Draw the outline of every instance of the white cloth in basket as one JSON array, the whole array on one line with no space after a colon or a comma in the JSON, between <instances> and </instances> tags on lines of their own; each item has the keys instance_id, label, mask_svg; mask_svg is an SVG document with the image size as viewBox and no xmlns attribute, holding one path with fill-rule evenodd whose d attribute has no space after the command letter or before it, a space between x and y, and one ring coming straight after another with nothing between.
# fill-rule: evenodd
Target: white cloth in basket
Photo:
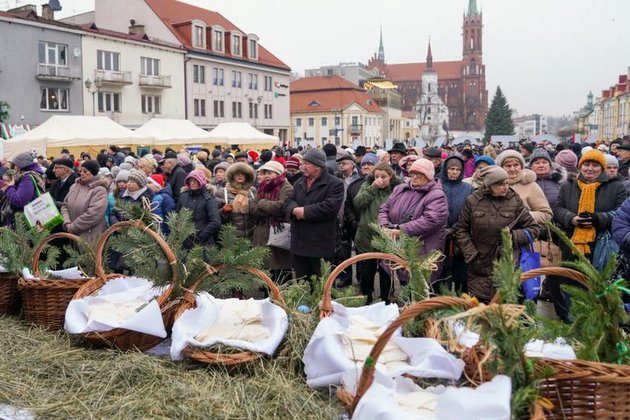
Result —
<instances>
[{"instance_id":1,"label":"white cloth in basket","mask_svg":"<svg viewBox=\"0 0 630 420\"><path fill-rule=\"evenodd\" d=\"M71 268L59 270L46 270L46 273L56 279L63 280L76 280L85 278L82 272L76 267L71 267ZM29 268L22 268L22 277L25 279L30 280L37 279L31 272Z\"/></svg>"},{"instance_id":2,"label":"white cloth in basket","mask_svg":"<svg viewBox=\"0 0 630 420\"><path fill-rule=\"evenodd\" d=\"M137 277L121 277L107 281L100 291L95 295L71 301L66 311L64 329L72 334L107 331L117 328L121 328L163 338L167 336L160 308L155 298L161 295L165 289L164 287L154 287L151 281Z\"/></svg>"},{"instance_id":3,"label":"white cloth in basket","mask_svg":"<svg viewBox=\"0 0 630 420\"><path fill-rule=\"evenodd\" d=\"M315 330L305 350L304 359L308 387L316 388L339 384L343 375L349 372L358 378L363 362L352 361L358 357L349 357L343 342L347 339L346 333L351 324L351 317L359 315L382 327L386 327L400 314L397 305L386 305L382 302L358 308L348 308L333 301L333 316L322 319ZM445 351L437 341L429 338L410 338L402 337L400 328L389 341L396 345L388 354L392 363L385 366L379 363L375 368L391 377L399 376L406 373L416 376L451 379L459 379L464 367L464 362ZM403 363L399 361L397 347L404 352L407 360ZM363 353L370 353L367 349L356 349Z\"/></svg>"},{"instance_id":4,"label":"white cloth in basket","mask_svg":"<svg viewBox=\"0 0 630 420\"><path fill-rule=\"evenodd\" d=\"M218 299L203 291L196 296L196 307L186 311L175 321L172 333L171 356L172 360L182 360L184 356L182 352L189 345L200 347L205 347L220 344L269 355L273 355L283 339L288 328L288 318L285 310L268 299L260 300Z\"/></svg>"}]
</instances>

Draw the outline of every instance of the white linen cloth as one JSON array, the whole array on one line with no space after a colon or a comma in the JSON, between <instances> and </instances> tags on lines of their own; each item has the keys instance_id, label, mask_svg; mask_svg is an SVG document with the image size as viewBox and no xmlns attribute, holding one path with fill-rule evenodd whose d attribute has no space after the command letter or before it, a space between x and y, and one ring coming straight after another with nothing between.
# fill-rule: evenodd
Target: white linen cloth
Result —
<instances>
[{"instance_id":1,"label":"white linen cloth","mask_svg":"<svg viewBox=\"0 0 630 420\"><path fill-rule=\"evenodd\" d=\"M205 347L220 344L269 355L273 355L283 339L288 329L288 317L284 309L273 303L269 299L259 300L218 299L203 291L196 296L196 307L186 311L175 321L172 332L171 356L172 360L182 360L184 357L182 351L189 345L200 347ZM268 335L258 335L258 340L252 341L237 338L247 338L249 334L235 334L244 332L242 327L248 323L252 324L257 316L254 305L259 305L262 316L261 325L268 330ZM226 322L235 318L231 328L226 328ZM240 313L232 311L240 306L245 312ZM230 311L231 315L225 314L225 310Z\"/></svg>"},{"instance_id":2,"label":"white linen cloth","mask_svg":"<svg viewBox=\"0 0 630 420\"><path fill-rule=\"evenodd\" d=\"M54 278L59 279L72 280L85 278L82 272L76 267L71 267L71 268L59 270L46 270L45 272ZM31 272L29 268L22 268L22 276L24 279L31 280L35 279L35 277Z\"/></svg>"},{"instance_id":3,"label":"white linen cloth","mask_svg":"<svg viewBox=\"0 0 630 420\"><path fill-rule=\"evenodd\" d=\"M397 305L386 305L382 302L367 306L356 308L348 308L333 301L333 314L329 317L322 319L315 330L305 350L304 360L308 386L314 388L323 387L340 383L343 376L349 372L357 378L364 363L352 361L344 348L344 335L351 323L350 318L356 315L363 316L373 323L386 327L398 316L399 312ZM464 367L464 362L445 351L441 345L435 340L427 338L408 338L402 337L400 328L390 340L400 348L407 356L406 363L397 364L389 371L385 371L384 366L378 363L375 368L391 377L399 376L406 373L416 376L452 379L459 379Z\"/></svg>"},{"instance_id":4,"label":"white linen cloth","mask_svg":"<svg viewBox=\"0 0 630 420\"><path fill-rule=\"evenodd\" d=\"M72 334L100 331L108 331L116 328L120 328L143 333L163 338L167 336L160 308L155 298L162 294L165 289L164 287L154 287L151 281L137 277L120 277L108 281L96 295L74 300L71 301L66 311L64 329Z\"/></svg>"}]
</instances>

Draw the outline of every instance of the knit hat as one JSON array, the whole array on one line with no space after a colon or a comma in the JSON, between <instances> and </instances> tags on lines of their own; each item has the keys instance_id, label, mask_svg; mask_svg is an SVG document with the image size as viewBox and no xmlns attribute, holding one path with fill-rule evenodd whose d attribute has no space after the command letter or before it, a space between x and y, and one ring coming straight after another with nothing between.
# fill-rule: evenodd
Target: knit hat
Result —
<instances>
[{"instance_id":1,"label":"knit hat","mask_svg":"<svg viewBox=\"0 0 630 420\"><path fill-rule=\"evenodd\" d=\"M535 144L530 142L526 142L522 144L521 143L520 147L530 152L531 153L533 153L535 145Z\"/></svg>"},{"instance_id":2,"label":"knit hat","mask_svg":"<svg viewBox=\"0 0 630 420\"><path fill-rule=\"evenodd\" d=\"M148 177L155 183L160 187L165 187L166 183L164 175L160 174L152 174Z\"/></svg>"},{"instance_id":3,"label":"knit hat","mask_svg":"<svg viewBox=\"0 0 630 420\"><path fill-rule=\"evenodd\" d=\"M272 159L277 162L278 162L284 166L285 166L286 162L286 160L281 156L277 156Z\"/></svg>"},{"instance_id":4,"label":"knit hat","mask_svg":"<svg viewBox=\"0 0 630 420\"><path fill-rule=\"evenodd\" d=\"M288 158L286 162L285 167L287 170L292 169L299 169L300 165L300 161L297 157L293 156L292 156Z\"/></svg>"},{"instance_id":5,"label":"knit hat","mask_svg":"<svg viewBox=\"0 0 630 420\"><path fill-rule=\"evenodd\" d=\"M219 163L213 168L213 175L217 176L216 175L217 171L221 169L225 171L227 171L228 168L230 164L227 162L224 161Z\"/></svg>"},{"instance_id":6,"label":"knit hat","mask_svg":"<svg viewBox=\"0 0 630 420\"><path fill-rule=\"evenodd\" d=\"M375 165L379 161L378 160L377 156L373 153L369 152L371 153L367 153L362 157L361 162L361 167L365 164Z\"/></svg>"},{"instance_id":7,"label":"knit hat","mask_svg":"<svg viewBox=\"0 0 630 420\"><path fill-rule=\"evenodd\" d=\"M604 144L600 144L597 148L597 150L602 151L604 153L608 152L609 150L608 146Z\"/></svg>"},{"instance_id":8,"label":"knit hat","mask_svg":"<svg viewBox=\"0 0 630 420\"><path fill-rule=\"evenodd\" d=\"M126 182L128 181L130 172L127 170L122 169L124 170L119 170L116 176L115 181L116 183L121 182Z\"/></svg>"},{"instance_id":9,"label":"knit hat","mask_svg":"<svg viewBox=\"0 0 630 420\"><path fill-rule=\"evenodd\" d=\"M488 164L489 166L496 165L495 160L491 157L486 155L482 155L482 156L477 157L475 161L475 166L476 168L479 164L480 163L484 162Z\"/></svg>"},{"instance_id":10,"label":"knit hat","mask_svg":"<svg viewBox=\"0 0 630 420\"><path fill-rule=\"evenodd\" d=\"M100 166L96 160L87 160L89 161L84 161L81 165L81 167L89 171L92 175L96 176L99 174Z\"/></svg>"},{"instance_id":11,"label":"knit hat","mask_svg":"<svg viewBox=\"0 0 630 420\"><path fill-rule=\"evenodd\" d=\"M567 169L574 169L577 167L578 159L577 155L572 151L568 149L559 151L555 158L555 162L559 165Z\"/></svg>"},{"instance_id":12,"label":"knit hat","mask_svg":"<svg viewBox=\"0 0 630 420\"><path fill-rule=\"evenodd\" d=\"M583 154L578 163L578 169L581 165L587 161L593 161L601 165L602 168L606 168L606 159L605 155L601 152L595 149L590 148L592 149Z\"/></svg>"},{"instance_id":13,"label":"knit hat","mask_svg":"<svg viewBox=\"0 0 630 420\"><path fill-rule=\"evenodd\" d=\"M261 162L265 163L266 162L270 161L273 157L273 152L272 152L269 150L265 150L261 152L259 157Z\"/></svg>"},{"instance_id":14,"label":"knit hat","mask_svg":"<svg viewBox=\"0 0 630 420\"><path fill-rule=\"evenodd\" d=\"M121 170L125 170L130 171L133 169L133 165L132 164L127 162L124 162L119 165Z\"/></svg>"},{"instance_id":15,"label":"knit hat","mask_svg":"<svg viewBox=\"0 0 630 420\"><path fill-rule=\"evenodd\" d=\"M496 161L496 165L502 167L505 160L509 158L513 158L518 159L520 163L522 168L526 167L525 161L522 155L522 154L517 151L509 149L502 152L497 156Z\"/></svg>"},{"instance_id":16,"label":"knit hat","mask_svg":"<svg viewBox=\"0 0 630 420\"><path fill-rule=\"evenodd\" d=\"M220 150L215 148L212 152L212 158L216 159L217 158L221 155L221 151Z\"/></svg>"},{"instance_id":17,"label":"knit hat","mask_svg":"<svg viewBox=\"0 0 630 420\"><path fill-rule=\"evenodd\" d=\"M544 149L540 148L536 148L530 157L530 165L536 160L542 158L546 160L550 163L552 163L551 159L548 152Z\"/></svg>"},{"instance_id":18,"label":"knit hat","mask_svg":"<svg viewBox=\"0 0 630 420\"><path fill-rule=\"evenodd\" d=\"M128 178L128 182L134 182L140 186L141 188L146 186L148 181L147 178L146 174L142 171L136 170L135 169L130 171Z\"/></svg>"},{"instance_id":19,"label":"knit hat","mask_svg":"<svg viewBox=\"0 0 630 420\"><path fill-rule=\"evenodd\" d=\"M19 168L19 169L23 169L34 163L34 160L32 155L28 152L24 152L17 155L11 160L13 164Z\"/></svg>"},{"instance_id":20,"label":"knit hat","mask_svg":"<svg viewBox=\"0 0 630 420\"><path fill-rule=\"evenodd\" d=\"M136 159L132 156L126 156L124 160L125 163L130 163L131 165L135 165L136 163Z\"/></svg>"},{"instance_id":21,"label":"knit hat","mask_svg":"<svg viewBox=\"0 0 630 420\"><path fill-rule=\"evenodd\" d=\"M110 176L112 175L110 169L106 167L101 167L99 170L98 175L103 176Z\"/></svg>"},{"instance_id":22,"label":"knit hat","mask_svg":"<svg viewBox=\"0 0 630 420\"><path fill-rule=\"evenodd\" d=\"M192 179L196 180L201 188L203 188L207 183L207 181L204 173L200 170L194 170L189 173L185 179L185 183L190 189L189 181Z\"/></svg>"},{"instance_id":23,"label":"knit hat","mask_svg":"<svg viewBox=\"0 0 630 420\"><path fill-rule=\"evenodd\" d=\"M308 162L312 164L325 169L326 167L326 154L321 150L313 148L307 150L303 157L304 161ZM325 148L328 144L323 147Z\"/></svg>"},{"instance_id":24,"label":"knit hat","mask_svg":"<svg viewBox=\"0 0 630 420\"><path fill-rule=\"evenodd\" d=\"M482 168L480 172L480 176L483 181L484 186L489 187L497 183L504 181L508 178L508 173L501 167L496 165L493 165Z\"/></svg>"},{"instance_id":25,"label":"knit hat","mask_svg":"<svg viewBox=\"0 0 630 420\"><path fill-rule=\"evenodd\" d=\"M336 156L337 154L337 149L335 145L330 143L328 143L324 145L322 149L325 154L326 157L331 156Z\"/></svg>"},{"instance_id":26,"label":"knit hat","mask_svg":"<svg viewBox=\"0 0 630 420\"><path fill-rule=\"evenodd\" d=\"M248 159L248 156L246 152L244 151L239 151L235 156L235 160L238 159L243 158Z\"/></svg>"},{"instance_id":27,"label":"knit hat","mask_svg":"<svg viewBox=\"0 0 630 420\"><path fill-rule=\"evenodd\" d=\"M610 154L606 154L605 156L607 164L606 166L614 166L619 167L619 163L616 157Z\"/></svg>"},{"instance_id":28,"label":"knit hat","mask_svg":"<svg viewBox=\"0 0 630 420\"><path fill-rule=\"evenodd\" d=\"M260 172L261 171L263 170L278 173L276 174L281 175L283 174L285 170L284 166L280 163L276 161L269 161L259 168Z\"/></svg>"},{"instance_id":29,"label":"knit hat","mask_svg":"<svg viewBox=\"0 0 630 420\"><path fill-rule=\"evenodd\" d=\"M65 166L71 169L74 169L74 163L71 159L67 158L59 158L53 160L53 165L56 165Z\"/></svg>"},{"instance_id":30,"label":"knit hat","mask_svg":"<svg viewBox=\"0 0 630 420\"><path fill-rule=\"evenodd\" d=\"M177 155L177 158L179 165L183 167L184 166L190 165L192 162L192 161L188 154L182 152Z\"/></svg>"},{"instance_id":31,"label":"knit hat","mask_svg":"<svg viewBox=\"0 0 630 420\"><path fill-rule=\"evenodd\" d=\"M423 158L419 158L413 162L411 168L410 166L409 172L416 171L421 173L425 175L428 180L433 180L435 175L435 169L433 163L427 159Z\"/></svg>"},{"instance_id":32,"label":"knit hat","mask_svg":"<svg viewBox=\"0 0 630 420\"><path fill-rule=\"evenodd\" d=\"M586 146L581 149L581 153L582 155L593 149L591 146Z\"/></svg>"},{"instance_id":33,"label":"knit hat","mask_svg":"<svg viewBox=\"0 0 630 420\"><path fill-rule=\"evenodd\" d=\"M202 150L197 153L196 156L198 160L203 161L207 160L208 156L208 153Z\"/></svg>"}]
</instances>

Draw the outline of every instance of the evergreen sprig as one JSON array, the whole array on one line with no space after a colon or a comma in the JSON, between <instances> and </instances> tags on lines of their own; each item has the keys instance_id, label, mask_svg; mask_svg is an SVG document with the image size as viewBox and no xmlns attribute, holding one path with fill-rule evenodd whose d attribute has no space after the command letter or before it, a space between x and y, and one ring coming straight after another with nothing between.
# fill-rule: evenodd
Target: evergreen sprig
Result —
<instances>
[{"instance_id":1,"label":"evergreen sprig","mask_svg":"<svg viewBox=\"0 0 630 420\"><path fill-rule=\"evenodd\" d=\"M49 231L45 229L40 231L35 227L31 227L23 213L20 212L15 214L15 230L4 228L0 230L0 249L1 259L0 263L4 266L7 271L15 275L21 275L22 268L26 267L31 269L34 253L38 245L43 239L49 235ZM40 257L40 265L42 273L46 269L52 269L56 268L60 252L58 248L50 243L43 251Z\"/></svg>"}]
</instances>

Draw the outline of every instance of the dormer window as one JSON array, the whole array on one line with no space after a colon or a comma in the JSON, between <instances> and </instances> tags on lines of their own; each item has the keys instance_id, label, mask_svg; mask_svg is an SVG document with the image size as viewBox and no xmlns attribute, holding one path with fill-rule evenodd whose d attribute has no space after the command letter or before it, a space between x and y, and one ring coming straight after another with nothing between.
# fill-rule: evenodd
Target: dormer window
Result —
<instances>
[{"instance_id":1,"label":"dormer window","mask_svg":"<svg viewBox=\"0 0 630 420\"><path fill-rule=\"evenodd\" d=\"M192 22L192 39L193 47L197 48L206 49L206 36L205 23L196 20Z\"/></svg>"},{"instance_id":2,"label":"dormer window","mask_svg":"<svg viewBox=\"0 0 630 420\"><path fill-rule=\"evenodd\" d=\"M320 103L318 101L314 100L311 102L310 102L308 106L311 107L316 107L320 106Z\"/></svg>"},{"instance_id":3,"label":"dormer window","mask_svg":"<svg viewBox=\"0 0 630 420\"><path fill-rule=\"evenodd\" d=\"M248 43L247 48L248 46L247 54L249 59L257 60L258 58L258 39L259 39L256 35L252 34L249 34L247 38L248 38Z\"/></svg>"},{"instance_id":4,"label":"dormer window","mask_svg":"<svg viewBox=\"0 0 630 420\"><path fill-rule=\"evenodd\" d=\"M214 31L213 29L213 49L214 51L223 52L224 50L224 35L223 31L215 29Z\"/></svg>"},{"instance_id":5,"label":"dormer window","mask_svg":"<svg viewBox=\"0 0 630 420\"><path fill-rule=\"evenodd\" d=\"M239 35L232 35L232 55L236 55L240 56L242 55L241 48L241 36Z\"/></svg>"}]
</instances>

